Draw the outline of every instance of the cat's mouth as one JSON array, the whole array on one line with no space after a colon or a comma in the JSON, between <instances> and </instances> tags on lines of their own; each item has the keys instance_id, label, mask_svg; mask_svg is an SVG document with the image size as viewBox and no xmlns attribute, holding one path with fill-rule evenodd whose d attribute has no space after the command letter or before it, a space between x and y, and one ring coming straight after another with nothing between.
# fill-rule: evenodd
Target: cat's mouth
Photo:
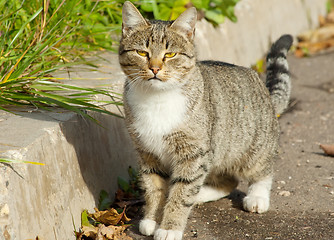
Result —
<instances>
[{"instance_id":1,"label":"cat's mouth","mask_svg":"<svg viewBox=\"0 0 334 240\"><path fill-rule=\"evenodd\" d=\"M159 78L155 77L148 79L148 81L155 80L161 81L161 82L163 81Z\"/></svg>"}]
</instances>

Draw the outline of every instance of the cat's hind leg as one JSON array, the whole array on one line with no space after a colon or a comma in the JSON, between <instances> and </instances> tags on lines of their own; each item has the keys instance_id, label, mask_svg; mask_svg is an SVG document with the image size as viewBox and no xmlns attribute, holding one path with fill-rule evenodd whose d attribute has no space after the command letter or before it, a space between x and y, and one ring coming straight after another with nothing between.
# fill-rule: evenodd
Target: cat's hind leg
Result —
<instances>
[{"instance_id":1,"label":"cat's hind leg","mask_svg":"<svg viewBox=\"0 0 334 240\"><path fill-rule=\"evenodd\" d=\"M201 188L199 192L196 197L196 202L198 203L202 203L206 202L215 201L227 196L236 188L238 184L238 180L234 177L218 174L211 173L208 177L207 176L206 182Z\"/></svg>"},{"instance_id":2,"label":"cat's hind leg","mask_svg":"<svg viewBox=\"0 0 334 240\"><path fill-rule=\"evenodd\" d=\"M272 176L270 175L253 182L250 183L247 196L243 199L243 206L246 211L253 212L261 213L265 212L269 209L270 201L270 194L272 183Z\"/></svg>"}]
</instances>

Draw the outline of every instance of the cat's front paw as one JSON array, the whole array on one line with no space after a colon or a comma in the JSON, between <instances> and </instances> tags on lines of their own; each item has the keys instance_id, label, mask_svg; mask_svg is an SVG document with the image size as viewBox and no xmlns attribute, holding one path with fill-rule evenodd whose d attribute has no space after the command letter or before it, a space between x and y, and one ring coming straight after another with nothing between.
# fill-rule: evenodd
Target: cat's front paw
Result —
<instances>
[{"instance_id":1,"label":"cat's front paw","mask_svg":"<svg viewBox=\"0 0 334 240\"><path fill-rule=\"evenodd\" d=\"M139 229L140 233L144 235L149 236L153 235L157 226L157 224L154 220L148 219L144 219L140 221L139 225Z\"/></svg>"},{"instance_id":2,"label":"cat's front paw","mask_svg":"<svg viewBox=\"0 0 334 240\"><path fill-rule=\"evenodd\" d=\"M183 232L181 231L173 230L157 229L154 234L154 240L182 240Z\"/></svg>"},{"instance_id":3,"label":"cat's front paw","mask_svg":"<svg viewBox=\"0 0 334 240\"><path fill-rule=\"evenodd\" d=\"M270 199L266 197L256 196L255 196L249 195L251 196L246 196L243 200L243 206L245 210L251 212L262 213L266 212L269 208L270 203Z\"/></svg>"}]
</instances>

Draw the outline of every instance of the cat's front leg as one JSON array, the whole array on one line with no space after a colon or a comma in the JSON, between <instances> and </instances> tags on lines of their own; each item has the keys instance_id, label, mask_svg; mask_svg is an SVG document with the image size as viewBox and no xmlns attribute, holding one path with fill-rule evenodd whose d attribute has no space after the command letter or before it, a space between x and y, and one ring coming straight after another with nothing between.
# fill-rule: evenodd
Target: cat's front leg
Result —
<instances>
[{"instance_id":1,"label":"cat's front leg","mask_svg":"<svg viewBox=\"0 0 334 240\"><path fill-rule=\"evenodd\" d=\"M158 223L161 222L162 216L162 212L166 201L167 189L168 188L165 174L158 169L156 165L156 159L151 155L146 153L140 152L142 159L140 171L141 181L141 186L145 191L145 195L144 195L146 203L144 210L144 218L140 221L139 226L139 231L144 235L148 236L153 235L155 231L158 227Z\"/></svg>"},{"instance_id":2,"label":"cat's front leg","mask_svg":"<svg viewBox=\"0 0 334 240\"><path fill-rule=\"evenodd\" d=\"M202 147L195 142L194 138L190 138L181 132L178 132L166 139L169 143L170 148L171 166L171 172L167 202L164 208L162 221L159 228L154 234L154 240L181 240L192 206L196 203L197 198L196 198L203 184L208 173L209 164L207 151L204 151Z\"/></svg>"},{"instance_id":3,"label":"cat's front leg","mask_svg":"<svg viewBox=\"0 0 334 240\"><path fill-rule=\"evenodd\" d=\"M169 194L164 210L163 217L161 224L158 230L155 232L154 237L155 240L163 240L167 239L174 240L181 240L186 223L192 207L196 202L196 197L205 179L206 175L206 166L194 163L196 167L184 174L178 175L174 174L174 175L171 179Z\"/></svg>"}]
</instances>

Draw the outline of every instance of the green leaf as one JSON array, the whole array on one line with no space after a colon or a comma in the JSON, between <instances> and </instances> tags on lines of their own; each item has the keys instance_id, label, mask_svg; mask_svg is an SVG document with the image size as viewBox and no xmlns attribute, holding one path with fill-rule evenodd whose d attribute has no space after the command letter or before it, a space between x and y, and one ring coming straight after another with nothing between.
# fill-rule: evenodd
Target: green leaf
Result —
<instances>
[{"instance_id":1,"label":"green leaf","mask_svg":"<svg viewBox=\"0 0 334 240\"><path fill-rule=\"evenodd\" d=\"M234 9L235 5L240 1L238 0L224 0L217 4L217 5L222 12L223 15L228 17L231 21L236 22L237 20L237 18L234 13Z\"/></svg>"},{"instance_id":2,"label":"green leaf","mask_svg":"<svg viewBox=\"0 0 334 240\"><path fill-rule=\"evenodd\" d=\"M172 10L172 11L171 15L170 20L174 20L181 15L181 13L185 11L187 9L183 6L178 6L180 7L174 7Z\"/></svg>"},{"instance_id":3,"label":"green leaf","mask_svg":"<svg viewBox=\"0 0 334 240\"><path fill-rule=\"evenodd\" d=\"M101 190L100 194L99 199L98 209L101 211L108 209L111 205L112 204L112 200L110 199L109 195L105 190Z\"/></svg>"},{"instance_id":4,"label":"green leaf","mask_svg":"<svg viewBox=\"0 0 334 240\"><path fill-rule=\"evenodd\" d=\"M172 14L172 9L165 4L160 4L160 19L163 20L170 20L171 12Z\"/></svg>"},{"instance_id":5,"label":"green leaf","mask_svg":"<svg viewBox=\"0 0 334 240\"><path fill-rule=\"evenodd\" d=\"M219 9L214 9L216 10L209 10L205 12L205 17L209 20L213 22L218 25L218 24L223 23L225 18L224 16Z\"/></svg>"},{"instance_id":6,"label":"green leaf","mask_svg":"<svg viewBox=\"0 0 334 240\"><path fill-rule=\"evenodd\" d=\"M94 227L90 222L88 217L88 213L87 210L84 210L81 214L81 226L85 226L94 228Z\"/></svg>"},{"instance_id":7,"label":"green leaf","mask_svg":"<svg viewBox=\"0 0 334 240\"><path fill-rule=\"evenodd\" d=\"M153 12L153 7L152 0L142 0L141 5L140 3L140 8L144 11L149 12Z\"/></svg>"},{"instance_id":8,"label":"green leaf","mask_svg":"<svg viewBox=\"0 0 334 240\"><path fill-rule=\"evenodd\" d=\"M128 192L130 188L130 187L129 183L120 177L118 177L118 183L120 187L124 192Z\"/></svg>"},{"instance_id":9,"label":"green leaf","mask_svg":"<svg viewBox=\"0 0 334 240\"><path fill-rule=\"evenodd\" d=\"M137 169L135 169L130 166L129 165L128 172L129 176L131 180L137 179L138 175L138 172L135 170Z\"/></svg>"},{"instance_id":10,"label":"green leaf","mask_svg":"<svg viewBox=\"0 0 334 240\"><path fill-rule=\"evenodd\" d=\"M191 2L188 0L175 0L173 6L176 7L181 7L179 6L184 7L187 3Z\"/></svg>"},{"instance_id":11,"label":"green leaf","mask_svg":"<svg viewBox=\"0 0 334 240\"><path fill-rule=\"evenodd\" d=\"M160 15L160 11L156 2L156 0L152 0L152 4L154 17L156 19L161 19Z\"/></svg>"},{"instance_id":12,"label":"green leaf","mask_svg":"<svg viewBox=\"0 0 334 240\"><path fill-rule=\"evenodd\" d=\"M191 0L191 1L196 8L199 9L207 9L209 8L210 0Z\"/></svg>"}]
</instances>

